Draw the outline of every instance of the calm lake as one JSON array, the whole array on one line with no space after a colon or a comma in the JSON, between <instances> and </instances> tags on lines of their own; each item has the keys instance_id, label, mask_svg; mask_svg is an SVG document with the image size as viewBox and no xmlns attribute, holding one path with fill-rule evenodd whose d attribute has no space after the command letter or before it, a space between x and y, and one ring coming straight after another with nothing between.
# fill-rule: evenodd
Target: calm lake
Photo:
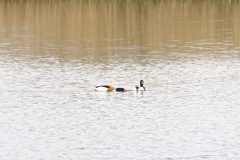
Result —
<instances>
[{"instance_id":1,"label":"calm lake","mask_svg":"<svg viewBox=\"0 0 240 160\"><path fill-rule=\"evenodd\" d=\"M24 0L12 1L0 1L0 159L7 160L46 160L50 159L95 160L177 160L181 159L200 160L240 160L240 154L240 14L240 2L236 0L123 0ZM127 88L128 92L95 92L92 86L101 84ZM140 79L144 80L147 91L143 92L137 92L133 91L134 86L139 84Z\"/></svg>"}]
</instances>

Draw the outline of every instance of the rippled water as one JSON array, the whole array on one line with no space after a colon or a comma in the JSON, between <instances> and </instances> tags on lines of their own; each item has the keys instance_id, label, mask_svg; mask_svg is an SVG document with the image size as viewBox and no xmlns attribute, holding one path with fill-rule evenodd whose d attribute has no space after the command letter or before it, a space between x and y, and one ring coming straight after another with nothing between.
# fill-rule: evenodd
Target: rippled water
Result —
<instances>
[{"instance_id":1,"label":"rippled water","mask_svg":"<svg viewBox=\"0 0 240 160\"><path fill-rule=\"evenodd\" d=\"M1 93L1 110L0 114L1 128L1 155L3 159L117 159L235 159L239 159L240 129L239 121L240 109L240 99L238 94L240 90L239 75L240 60L233 56L229 58L218 54L218 59L207 56L188 55L183 58L181 54L172 54L179 59L175 61L167 60L162 61L146 57L152 63L142 64L132 64L132 60L122 60L115 59L115 63L107 64L94 62L90 64L83 59L61 64L60 60L52 58L33 58L29 56L15 57L1 55L1 74L2 78ZM119 86L123 86L131 89L137 83L140 78L144 79L148 91L139 93L131 91L123 93L113 92L108 93L102 92L93 92L92 84L104 82ZM113 60L109 58L103 61Z\"/></svg>"},{"instance_id":2,"label":"rippled water","mask_svg":"<svg viewBox=\"0 0 240 160\"><path fill-rule=\"evenodd\" d=\"M105 39L104 35L92 35L78 39L69 35L74 35L71 30L66 31L66 35L62 32L57 34L58 39L49 38L45 41L46 35L40 36L38 32L43 32L41 28L31 30L36 24L27 18L27 23L16 27L16 32L1 24L0 53L0 159L126 159L218 159L239 159L240 139L240 81L240 65L239 26L239 20L234 18L234 14L228 13L235 25L231 25L228 18L224 17L222 21L211 21L207 20L203 23L214 23L215 28L211 31L211 26L201 26L202 31L208 29L207 39L205 34L196 34L195 30L184 32L174 29L167 32L176 31L176 35L172 35L174 40L165 39L159 40L151 33L158 33L158 29L154 28L147 29L149 33L143 28L131 35L134 42L125 43L126 37L120 38L114 34L112 38ZM116 87L124 87L131 90L127 92L94 92L92 86L96 84L110 84ZM137 92L131 91L136 86L142 78L145 82L146 92ZM178 5L173 2L165 4L154 4L161 8ZM145 6L132 1L129 6L135 14L134 6ZM87 5L95 13L96 2ZM186 34L191 33L192 37L181 38L180 33ZM109 1L108 3L103 5L115 7L122 4L113 5ZM79 23L72 23L72 28L78 28ZM154 9L152 5L146 3L146 8ZM26 6L31 9L32 4L29 0ZM177 25L179 21L171 22L170 26ZM212 9L218 8L219 4L213 4ZM50 28L48 33L56 31ZM121 35L119 30L113 33ZM26 31L20 32L25 26ZM52 24L46 20L46 25ZM141 40L147 43L142 45ZM215 38L211 38L211 32ZM153 10L153 15L157 12ZM26 28L30 28L29 33ZM9 23L4 21L5 25Z\"/></svg>"}]
</instances>

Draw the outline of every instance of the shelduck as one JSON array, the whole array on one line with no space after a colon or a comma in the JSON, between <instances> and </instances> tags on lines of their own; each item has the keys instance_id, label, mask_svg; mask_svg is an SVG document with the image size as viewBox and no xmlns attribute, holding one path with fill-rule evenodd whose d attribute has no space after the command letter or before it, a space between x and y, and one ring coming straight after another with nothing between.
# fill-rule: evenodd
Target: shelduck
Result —
<instances>
[{"instance_id":1,"label":"shelduck","mask_svg":"<svg viewBox=\"0 0 240 160\"><path fill-rule=\"evenodd\" d=\"M142 85L144 85L144 81L142 80L140 80L140 88L137 84L135 88L137 89L135 90L137 91L145 91L147 89Z\"/></svg>"},{"instance_id":2,"label":"shelduck","mask_svg":"<svg viewBox=\"0 0 240 160\"><path fill-rule=\"evenodd\" d=\"M120 92L124 92L128 91L124 88L116 88L111 85L96 85L95 87L94 85L94 90L97 91L108 91L106 92L114 91ZM140 87L137 85L136 85L134 90L137 91L144 91L147 89L142 85L144 85L144 81L142 80L140 80Z\"/></svg>"},{"instance_id":3,"label":"shelduck","mask_svg":"<svg viewBox=\"0 0 240 160\"><path fill-rule=\"evenodd\" d=\"M110 85L96 85L98 86L94 86L94 90L97 91L108 91L106 92L114 91L120 92L124 92L128 91L124 88L116 88Z\"/></svg>"}]
</instances>

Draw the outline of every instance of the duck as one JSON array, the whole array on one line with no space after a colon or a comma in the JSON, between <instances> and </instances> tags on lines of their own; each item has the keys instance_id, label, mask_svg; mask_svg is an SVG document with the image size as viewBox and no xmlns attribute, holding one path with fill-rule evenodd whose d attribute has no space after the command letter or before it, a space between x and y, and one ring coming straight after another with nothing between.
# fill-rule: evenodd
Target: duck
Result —
<instances>
[{"instance_id":1,"label":"duck","mask_svg":"<svg viewBox=\"0 0 240 160\"><path fill-rule=\"evenodd\" d=\"M116 88L111 85L96 85L95 87L94 85L94 90L97 91L105 91L109 92L114 91L120 92L124 92L128 91L124 88ZM136 92L140 91L144 91L147 89L142 85L144 85L144 81L142 80L140 80L140 87L137 85L136 85L134 90L132 91L138 91ZM131 91L133 90L128 90Z\"/></svg>"},{"instance_id":2,"label":"duck","mask_svg":"<svg viewBox=\"0 0 240 160\"><path fill-rule=\"evenodd\" d=\"M94 90L97 91L107 91L108 92L116 90L114 89L116 88L110 85L96 85L95 87L94 85Z\"/></svg>"},{"instance_id":3,"label":"duck","mask_svg":"<svg viewBox=\"0 0 240 160\"><path fill-rule=\"evenodd\" d=\"M135 87L136 91L145 91L147 89L142 85L144 85L144 81L142 80L140 80L140 88L137 84Z\"/></svg>"},{"instance_id":4,"label":"duck","mask_svg":"<svg viewBox=\"0 0 240 160\"><path fill-rule=\"evenodd\" d=\"M111 85L96 85L95 87L94 85L94 90L97 91L105 91L109 92L114 91L120 92L124 92L128 91L124 88L116 88Z\"/></svg>"}]
</instances>

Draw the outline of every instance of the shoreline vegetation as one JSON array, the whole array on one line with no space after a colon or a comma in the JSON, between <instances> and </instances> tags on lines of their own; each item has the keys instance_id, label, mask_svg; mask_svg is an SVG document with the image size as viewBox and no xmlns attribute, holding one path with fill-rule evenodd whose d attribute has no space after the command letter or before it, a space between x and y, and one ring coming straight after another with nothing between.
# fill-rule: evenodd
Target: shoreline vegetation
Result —
<instances>
[{"instance_id":1,"label":"shoreline vegetation","mask_svg":"<svg viewBox=\"0 0 240 160\"><path fill-rule=\"evenodd\" d=\"M199 4L204 3L213 4L211 3L220 4L240 4L240 0L46 0L42 1L34 0L6 0L0 2L1 5L5 4L9 4L13 3L18 4L34 4L49 3L53 3L57 4L66 3L64 4L71 3L80 3L84 4L95 3L99 4L112 3L126 3L124 4L135 3L144 4L148 3L148 4L152 3L156 4L157 3L171 3L175 4L184 3L190 3Z\"/></svg>"},{"instance_id":2,"label":"shoreline vegetation","mask_svg":"<svg viewBox=\"0 0 240 160\"><path fill-rule=\"evenodd\" d=\"M240 20L239 22L240 9L239 0L45 0L41 1L37 0L7 0L5 1L0 1L0 24L1 36L10 42L12 38L19 40L19 45L34 46L37 48L42 48L46 45L56 46L54 49L57 54L62 51L57 46L63 46L75 49L81 48L84 53L101 54L106 54L106 52L123 52L127 49L131 49L135 52L151 52L162 51L165 45L178 46L178 48L183 48L185 52L190 45L197 45L196 49L206 48L210 52L217 52L216 47L219 43L230 49L240 47ZM107 48L103 53L96 53L97 48Z\"/></svg>"}]
</instances>

